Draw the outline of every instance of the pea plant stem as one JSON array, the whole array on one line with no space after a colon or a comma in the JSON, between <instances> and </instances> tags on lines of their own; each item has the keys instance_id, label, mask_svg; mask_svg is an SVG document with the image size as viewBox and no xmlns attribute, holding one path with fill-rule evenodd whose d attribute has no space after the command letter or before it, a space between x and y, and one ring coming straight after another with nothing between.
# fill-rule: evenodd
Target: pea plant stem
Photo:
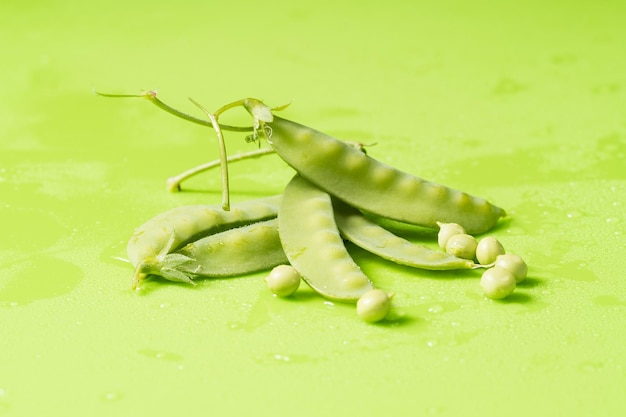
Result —
<instances>
[{"instance_id":1,"label":"pea plant stem","mask_svg":"<svg viewBox=\"0 0 626 417\"><path fill-rule=\"evenodd\" d=\"M113 94L94 91L95 94L99 96L111 98L145 98L161 109L169 113L185 120L204 126L213 127L213 123L204 119L201 119L176 109L168 105L157 98L157 92L153 90L148 91L144 91L139 94ZM226 131L245 132L249 132L254 130L252 126L243 127L220 124L220 128ZM219 115L220 111L218 110L217 114Z\"/></svg>"},{"instance_id":2,"label":"pea plant stem","mask_svg":"<svg viewBox=\"0 0 626 417\"><path fill-rule=\"evenodd\" d=\"M170 177L167 181L167 190L171 192L180 191L182 182L196 175L214 168L221 164L221 160L217 159L200 165L185 171L173 177ZM275 151L271 148L264 148L242 153L241 153L227 157L226 161L229 163L274 153Z\"/></svg>"},{"instance_id":3,"label":"pea plant stem","mask_svg":"<svg viewBox=\"0 0 626 417\"><path fill-rule=\"evenodd\" d=\"M226 148L221 128L217 120L220 113L212 114L199 103L196 101L190 98L190 101L206 114L210 121L217 135L218 143L220 154L220 160L222 184L222 207L226 212L230 209L229 186L228 166Z\"/></svg>"}]
</instances>

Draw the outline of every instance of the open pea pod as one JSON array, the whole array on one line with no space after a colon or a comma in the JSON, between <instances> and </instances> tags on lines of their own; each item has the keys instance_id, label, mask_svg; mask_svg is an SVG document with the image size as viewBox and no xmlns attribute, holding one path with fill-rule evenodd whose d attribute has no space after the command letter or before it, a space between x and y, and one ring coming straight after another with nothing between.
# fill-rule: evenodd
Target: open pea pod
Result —
<instances>
[{"instance_id":1,"label":"open pea pod","mask_svg":"<svg viewBox=\"0 0 626 417\"><path fill-rule=\"evenodd\" d=\"M396 263L417 268L431 270L473 269L479 267L473 261L449 255L443 251L433 250L424 245L416 244L394 234L366 217L358 210L334 198L333 203L335 211L335 219L342 235L348 240L371 253Z\"/></svg>"},{"instance_id":2,"label":"open pea pod","mask_svg":"<svg viewBox=\"0 0 626 417\"><path fill-rule=\"evenodd\" d=\"M164 257L174 252L190 242L215 233L252 223L275 218L277 214L280 196L273 196L239 203L232 206L230 211L223 210L221 206L207 205L180 206L159 214L155 216L136 229L129 240L127 247L127 254L130 262L136 268L133 280L133 288L137 287L141 281L151 274L155 264L162 264ZM169 263L175 262L175 258L169 257Z\"/></svg>"},{"instance_id":3,"label":"open pea pod","mask_svg":"<svg viewBox=\"0 0 626 417\"><path fill-rule=\"evenodd\" d=\"M188 244L176 252L152 259L143 263L142 273L161 276L168 280L194 284L193 279L200 277L226 277L243 275L272 268L288 262L282 248L278 233L277 218L227 230L210 235Z\"/></svg>"}]
</instances>

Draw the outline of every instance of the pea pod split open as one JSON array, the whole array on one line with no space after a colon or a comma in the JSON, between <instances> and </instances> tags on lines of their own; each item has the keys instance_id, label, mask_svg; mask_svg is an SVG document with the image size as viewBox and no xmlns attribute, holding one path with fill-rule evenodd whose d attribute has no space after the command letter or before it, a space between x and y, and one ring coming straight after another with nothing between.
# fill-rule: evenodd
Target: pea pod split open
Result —
<instances>
[{"instance_id":1,"label":"pea pod split open","mask_svg":"<svg viewBox=\"0 0 626 417\"><path fill-rule=\"evenodd\" d=\"M273 196L234 204L229 211L223 210L221 206L211 205L181 206L162 213L152 218L135 230L127 245L127 254L130 262L135 268L135 274L132 288L136 288L140 281L149 275L150 265L160 261L167 255L179 249L185 244L211 234L252 223L277 217L280 196ZM169 257L171 263L175 258Z\"/></svg>"},{"instance_id":2,"label":"pea pod split open","mask_svg":"<svg viewBox=\"0 0 626 417\"><path fill-rule=\"evenodd\" d=\"M334 200L333 203L336 222L341 234L349 241L373 254L396 263L421 269L436 270L469 269L480 267L471 261L446 254L445 252L432 250L426 246L413 243L391 232L368 219L358 210L338 200Z\"/></svg>"},{"instance_id":3,"label":"pea pod split open","mask_svg":"<svg viewBox=\"0 0 626 417\"><path fill-rule=\"evenodd\" d=\"M169 280L193 284L193 278L198 277L226 277L242 275L268 269L288 262L281 245L278 233L277 219L273 219L259 222L213 234L188 244L176 252L142 261L140 269L142 273L161 276Z\"/></svg>"}]
</instances>

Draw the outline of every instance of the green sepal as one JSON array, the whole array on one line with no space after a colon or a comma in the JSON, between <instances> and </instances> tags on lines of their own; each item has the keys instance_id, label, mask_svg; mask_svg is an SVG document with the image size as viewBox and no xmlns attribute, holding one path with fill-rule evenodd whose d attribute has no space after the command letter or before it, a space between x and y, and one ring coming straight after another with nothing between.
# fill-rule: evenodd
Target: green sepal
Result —
<instances>
[{"instance_id":1,"label":"green sepal","mask_svg":"<svg viewBox=\"0 0 626 417\"><path fill-rule=\"evenodd\" d=\"M197 284L192 280L192 275L190 274L173 268L163 267L161 270L159 275L168 280L176 282L180 282L195 285Z\"/></svg>"}]
</instances>

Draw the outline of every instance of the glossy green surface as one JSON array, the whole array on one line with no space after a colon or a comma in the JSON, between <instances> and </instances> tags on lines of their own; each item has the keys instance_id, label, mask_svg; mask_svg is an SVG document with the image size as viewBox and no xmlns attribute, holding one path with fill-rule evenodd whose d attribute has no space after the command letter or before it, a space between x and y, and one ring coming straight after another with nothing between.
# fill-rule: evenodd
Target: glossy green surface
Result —
<instances>
[{"instance_id":1,"label":"glossy green surface","mask_svg":"<svg viewBox=\"0 0 626 417\"><path fill-rule=\"evenodd\" d=\"M0 415L171 416L185 410L185 415L403 415L616 416L624 413L623 390L626 382L624 252L626 192L626 25L626 3L619 1L492 1L310 2L125 2L114 0L102 4L64 0L0 3L0 13ZM438 273L395 266L355 249L352 254L378 287L395 292L396 320L380 326L359 321L353 305L331 304L303 287L292 300L272 297L260 274L249 277L201 281L196 288L153 280L139 294L130 290L132 269L119 259L133 230L151 216L178 205L221 202L218 172L191 181L184 193L166 193L165 178L218 155L212 131L174 118L140 100L116 100L93 96L91 88L124 94L158 88L163 101L202 116L186 99L190 95L211 110L242 97L258 97L273 106L296 100L283 116L344 139L367 143L370 155L415 174L492 200L513 215L493 233L509 251L522 255L529 265L529 277L507 301L489 301L480 293L479 272ZM293 172L274 156L231 166L233 201L281 192ZM232 133L227 136L230 154L254 147ZM235 124L248 120L243 111L224 118ZM436 247L436 234L412 235Z\"/></svg>"}]
</instances>

